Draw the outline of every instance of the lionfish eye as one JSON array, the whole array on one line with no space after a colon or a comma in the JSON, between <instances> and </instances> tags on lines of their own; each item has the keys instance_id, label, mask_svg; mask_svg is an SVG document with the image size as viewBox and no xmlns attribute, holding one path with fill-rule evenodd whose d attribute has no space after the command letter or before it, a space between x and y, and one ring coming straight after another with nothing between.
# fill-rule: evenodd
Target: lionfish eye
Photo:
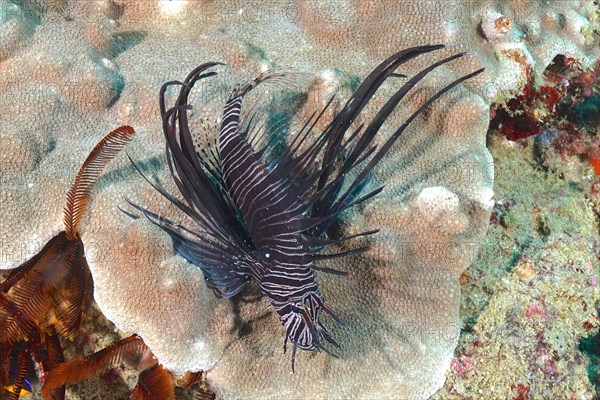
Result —
<instances>
[{"instance_id":1,"label":"lionfish eye","mask_svg":"<svg viewBox=\"0 0 600 400\"><path fill-rule=\"evenodd\" d=\"M263 258L265 260L270 260L271 258L271 254L268 249L261 249L259 253L262 259Z\"/></svg>"}]
</instances>

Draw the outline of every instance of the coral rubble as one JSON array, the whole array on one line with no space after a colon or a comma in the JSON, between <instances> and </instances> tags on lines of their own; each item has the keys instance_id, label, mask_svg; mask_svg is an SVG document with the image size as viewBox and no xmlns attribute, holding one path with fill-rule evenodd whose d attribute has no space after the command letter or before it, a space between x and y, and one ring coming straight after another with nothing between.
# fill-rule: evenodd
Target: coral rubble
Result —
<instances>
[{"instance_id":1,"label":"coral rubble","mask_svg":"<svg viewBox=\"0 0 600 400\"><path fill-rule=\"evenodd\" d=\"M596 181L587 160L571 156L561 157L553 152L551 142L546 143L547 151L541 158L536 156L536 146L514 146L497 132L492 132L491 147L496 169L495 191L503 203L495 209L489 234L477 260L461 279L465 297L462 306L463 332L443 390L436 394L435 399L461 399L477 392L487 398L533 399L538 398L568 398L595 399L597 394L588 377L589 360L579 347L581 339L598 335L599 322L597 306L600 299L597 283L599 237L598 210L590 200L590 190ZM530 138L529 143L541 140Z\"/></svg>"}]
</instances>

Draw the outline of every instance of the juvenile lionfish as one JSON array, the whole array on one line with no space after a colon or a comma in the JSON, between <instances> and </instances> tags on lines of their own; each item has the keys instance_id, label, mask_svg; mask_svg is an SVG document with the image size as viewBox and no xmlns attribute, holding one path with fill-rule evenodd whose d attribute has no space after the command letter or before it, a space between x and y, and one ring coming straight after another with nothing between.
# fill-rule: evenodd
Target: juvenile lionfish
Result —
<instances>
[{"instance_id":1,"label":"juvenile lionfish","mask_svg":"<svg viewBox=\"0 0 600 400\"><path fill-rule=\"evenodd\" d=\"M391 113L410 90L434 68L461 57L464 53L454 55L432 64L411 78L390 98L366 127L362 124L350 132L351 125L384 81L391 76L400 76L394 71L402 64L418 56L445 47L441 45L408 48L391 56L371 72L341 110L320 134L313 134L315 126L331 104L331 100L320 114L313 114L282 151L274 152L271 147L282 144L272 139L259 149L254 138L258 135L265 135L264 128L254 129L250 116L247 121L241 114L244 96L261 83L282 76L274 73L264 74L237 89L225 104L217 147L197 153L188 122L188 97L193 86L199 81L216 74L207 70L220 64L216 62L206 63L193 70L183 82L173 81L165 83L160 91L160 107L166 144L166 155L172 176L185 202L178 199L154 185L157 190L192 219L198 227L184 226L140 207L133 205L172 236L176 252L202 270L207 284L217 295L229 298L237 294L254 278L277 313L285 330L284 352L288 340L293 344L292 370L297 349L327 351L325 341L339 347L321 320L322 312L338 322L343 322L325 303L317 283L316 271L346 275L342 272L318 266L317 260L354 255L369 250L367 246L336 254L319 255L325 246L378 232L374 230L342 238L328 238L326 232L344 211L380 193L383 186L362 194L373 170L412 121L435 100L457 85L483 71L479 70L454 81L439 91L418 108L390 137L379 149L372 145L376 134ZM165 92L171 85L181 85L175 105L167 110L165 103Z\"/></svg>"}]
</instances>

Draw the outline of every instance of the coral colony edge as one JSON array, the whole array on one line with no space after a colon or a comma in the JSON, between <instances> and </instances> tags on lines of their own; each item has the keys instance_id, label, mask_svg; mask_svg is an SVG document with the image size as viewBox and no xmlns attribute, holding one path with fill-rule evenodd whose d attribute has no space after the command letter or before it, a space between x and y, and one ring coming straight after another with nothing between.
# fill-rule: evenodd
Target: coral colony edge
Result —
<instances>
[{"instance_id":1,"label":"coral colony edge","mask_svg":"<svg viewBox=\"0 0 600 400\"><path fill-rule=\"evenodd\" d=\"M287 342L292 344L291 370L295 368L296 349L324 351L333 355L326 343L341 348L321 320L322 312L340 324L343 320L325 304L325 298L318 287L317 272L346 276L345 272L321 266L320 260L362 254L369 246L356 247L341 253L320 254L327 246L378 233L376 229L341 237L332 237L328 234L342 212L376 196L384 187L365 189L378 165L412 121L441 96L464 81L484 71L479 69L447 84L425 101L379 146L375 144L379 129L407 94L432 70L465 56L459 53L435 62L410 78L396 73L399 66L417 57L445 47L433 44L405 49L388 58L370 73L328 125L316 136L313 131L332 103L333 97L319 113L313 113L298 132L280 132L281 128L256 124L254 113L242 113L243 98L259 85L287 79L284 73L265 73L236 90L225 105L216 148L198 150L188 122L188 98L194 85L217 74L212 69L221 63L206 63L193 70L183 82L169 81L160 89L160 105L169 169L184 202L153 183L134 162L135 167L154 188L192 220L196 225L182 225L133 203L128 204L170 234L177 253L202 270L206 283L218 296L230 298L238 294L254 278L285 329L284 352ZM64 214L64 231L55 237L34 257L15 269L0 283L1 384L9 388L10 398L15 399L24 394L30 357L40 364L44 380L44 398L65 399L65 385L86 379L135 355L153 358L140 337L133 335L87 357L65 361L60 340L78 335L83 311L89 306L89 272L83 247L77 229L89 202L92 189L105 167L133 137L133 127L125 126L113 131L97 144L83 164L68 194ZM146 363L131 398L174 398L175 377L157 361ZM388 79L406 80L385 103L369 124L352 125L379 88ZM174 106L167 109L165 95L170 86L181 86ZM11 376L11 354L17 354L18 374ZM188 387L198 379L198 374L187 374L183 381ZM122 209L123 213L136 220L136 213Z\"/></svg>"}]
</instances>

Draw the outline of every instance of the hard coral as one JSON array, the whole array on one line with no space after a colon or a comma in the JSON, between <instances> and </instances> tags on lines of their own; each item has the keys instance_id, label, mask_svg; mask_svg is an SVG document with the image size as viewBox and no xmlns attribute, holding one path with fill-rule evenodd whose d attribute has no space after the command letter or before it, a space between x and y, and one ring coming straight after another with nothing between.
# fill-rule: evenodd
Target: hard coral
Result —
<instances>
[{"instance_id":1,"label":"hard coral","mask_svg":"<svg viewBox=\"0 0 600 400\"><path fill-rule=\"evenodd\" d=\"M577 348L581 339L598 333L598 303L600 295L597 289L598 247L600 243L597 215L586 192L592 182L588 177L586 162L575 157L541 167L545 155L535 146L513 146L497 131L491 135L490 145L497 171L495 189L503 203L497 207L499 223L491 226L487 239L476 261L468 271L473 278L464 282L461 310L465 323L456 353L457 360L472 359L478 372L468 375L456 368L448 372L446 386L433 398L448 400L468 398L474 393L487 393L490 398L553 398L579 398L592 400L598 397L591 378L590 360ZM591 366L595 369L596 357L591 356Z\"/></svg>"}]
</instances>

